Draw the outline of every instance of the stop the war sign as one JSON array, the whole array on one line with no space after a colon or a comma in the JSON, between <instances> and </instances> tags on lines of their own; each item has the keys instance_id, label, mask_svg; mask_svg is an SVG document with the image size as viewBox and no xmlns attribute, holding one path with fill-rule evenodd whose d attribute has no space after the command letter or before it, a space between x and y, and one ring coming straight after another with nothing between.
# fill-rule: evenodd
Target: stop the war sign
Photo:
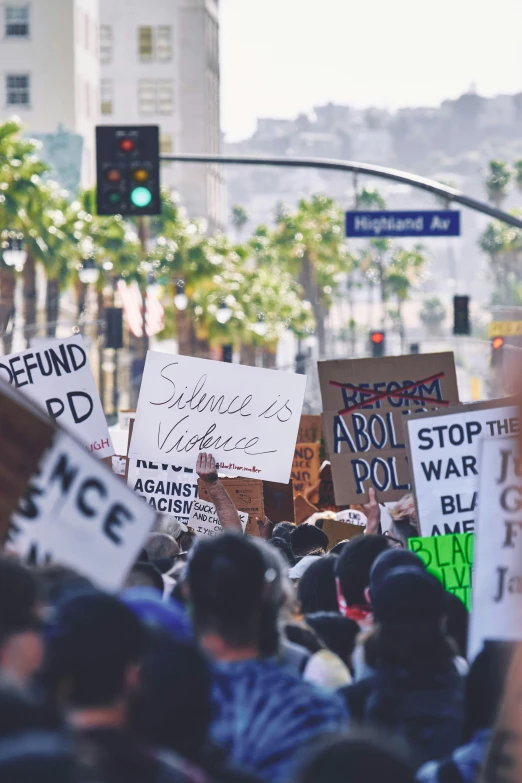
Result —
<instances>
[{"instance_id":1,"label":"stop the war sign","mask_svg":"<svg viewBox=\"0 0 522 783\"><path fill-rule=\"evenodd\" d=\"M2 357L0 361L0 379L26 395L42 408L47 414L79 439L99 458L109 457L114 454L106 420L81 336L50 342L46 348L30 350Z\"/></svg>"}]
</instances>

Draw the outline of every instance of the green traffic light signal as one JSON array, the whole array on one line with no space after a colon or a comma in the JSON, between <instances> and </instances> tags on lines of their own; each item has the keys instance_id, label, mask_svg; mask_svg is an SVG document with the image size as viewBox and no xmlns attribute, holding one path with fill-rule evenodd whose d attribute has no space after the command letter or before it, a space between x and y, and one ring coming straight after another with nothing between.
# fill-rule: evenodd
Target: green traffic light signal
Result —
<instances>
[{"instance_id":1,"label":"green traffic light signal","mask_svg":"<svg viewBox=\"0 0 522 783\"><path fill-rule=\"evenodd\" d=\"M144 208L148 207L151 203L152 199L152 193L148 188L144 187L138 187L133 189L130 196L131 201L134 206L140 208Z\"/></svg>"}]
</instances>

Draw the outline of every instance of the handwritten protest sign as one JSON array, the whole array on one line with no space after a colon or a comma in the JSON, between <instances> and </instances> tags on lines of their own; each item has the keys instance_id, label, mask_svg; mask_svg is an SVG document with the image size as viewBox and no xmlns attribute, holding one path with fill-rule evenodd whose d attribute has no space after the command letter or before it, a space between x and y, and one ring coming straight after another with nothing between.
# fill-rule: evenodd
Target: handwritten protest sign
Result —
<instances>
[{"instance_id":1,"label":"handwritten protest sign","mask_svg":"<svg viewBox=\"0 0 522 783\"><path fill-rule=\"evenodd\" d=\"M114 454L105 417L81 336L77 336L69 339L52 341L44 350L27 350L20 353L5 356L0 359L0 379L18 389L46 411L49 416L63 426L83 442L97 457L104 458Z\"/></svg>"},{"instance_id":2,"label":"handwritten protest sign","mask_svg":"<svg viewBox=\"0 0 522 783\"><path fill-rule=\"evenodd\" d=\"M412 477L421 532L425 536L441 535L453 533L468 533L474 531L477 511L479 472L478 467L479 447L482 439L519 432L518 408L510 400L495 400L487 402L455 406L451 410L426 413L407 419L407 439L410 456L410 469Z\"/></svg>"},{"instance_id":3,"label":"handwritten protest sign","mask_svg":"<svg viewBox=\"0 0 522 783\"><path fill-rule=\"evenodd\" d=\"M306 443L311 443L320 442L322 438L322 419L320 415L303 414L301 416L297 439L297 444Z\"/></svg>"},{"instance_id":4,"label":"handwritten protest sign","mask_svg":"<svg viewBox=\"0 0 522 783\"><path fill-rule=\"evenodd\" d=\"M368 502L368 489L373 486L380 502L400 499L410 488L403 429L404 418L421 410L446 406L459 401L453 353L437 353L372 359L322 361L318 363L325 424L325 435L331 463L337 505Z\"/></svg>"},{"instance_id":5,"label":"handwritten protest sign","mask_svg":"<svg viewBox=\"0 0 522 783\"><path fill-rule=\"evenodd\" d=\"M408 539L408 548L419 556L429 572L435 576L447 590L459 598L466 606L469 612L471 608L472 570L473 560L474 538L473 533L461 534Z\"/></svg>"},{"instance_id":6,"label":"handwritten protest sign","mask_svg":"<svg viewBox=\"0 0 522 783\"><path fill-rule=\"evenodd\" d=\"M139 460L129 460L127 482L130 488L146 500L157 512L186 523L189 519L193 500L198 496L198 480L194 470L190 468L182 468L175 466L155 463Z\"/></svg>"},{"instance_id":7,"label":"handwritten protest sign","mask_svg":"<svg viewBox=\"0 0 522 783\"><path fill-rule=\"evenodd\" d=\"M238 511L245 512L248 516L248 523L246 529L247 534L255 536L259 536L259 531L257 523L257 518L264 519L265 512L264 507L263 484L260 480L239 478L235 479L231 478L225 478L221 480L230 498ZM199 480L198 485L198 492L200 499L207 502L211 502L210 496L203 481Z\"/></svg>"},{"instance_id":8,"label":"handwritten protest sign","mask_svg":"<svg viewBox=\"0 0 522 783\"><path fill-rule=\"evenodd\" d=\"M192 505L188 526L195 532L197 536L214 536L224 532L219 520L215 506L211 503L200 499L195 499ZM243 530L245 532L249 517L246 513L238 511Z\"/></svg>"},{"instance_id":9,"label":"handwritten protest sign","mask_svg":"<svg viewBox=\"0 0 522 783\"><path fill-rule=\"evenodd\" d=\"M6 544L8 549L39 565L54 562L73 568L107 590L116 590L121 587L126 574L139 552L156 516L155 512L119 480L105 464L86 451L83 445L64 430L53 424L28 400L12 398L13 391L0 382L0 410L4 409L4 397L11 397L14 424L23 416L37 434L34 443L36 454L45 431L39 431L40 421L52 429L48 447L41 456L36 470L28 480L15 512L11 515ZM3 443L5 431L0 434Z\"/></svg>"},{"instance_id":10,"label":"handwritten protest sign","mask_svg":"<svg viewBox=\"0 0 522 783\"><path fill-rule=\"evenodd\" d=\"M321 465L320 460L320 443L297 443L295 450L291 476L293 484L294 493L303 493L304 491L313 487L318 483Z\"/></svg>"},{"instance_id":11,"label":"handwritten protest sign","mask_svg":"<svg viewBox=\"0 0 522 783\"><path fill-rule=\"evenodd\" d=\"M470 651L472 655L479 652L483 640L522 641L522 496L518 445L516 438L484 438L480 447L479 471L480 479L478 488L479 500L475 550L475 567L473 585L473 598L471 618Z\"/></svg>"},{"instance_id":12,"label":"handwritten protest sign","mask_svg":"<svg viewBox=\"0 0 522 783\"><path fill-rule=\"evenodd\" d=\"M148 352L129 452L130 458L161 462L170 461L183 467L195 467L199 451L211 452L219 463L220 473L289 483L291 468L307 378L300 375L189 357Z\"/></svg>"},{"instance_id":13,"label":"handwritten protest sign","mask_svg":"<svg viewBox=\"0 0 522 783\"><path fill-rule=\"evenodd\" d=\"M336 520L340 522L347 523L365 528L366 528L367 524L367 518L361 511L354 509L345 509L336 513Z\"/></svg>"}]
</instances>

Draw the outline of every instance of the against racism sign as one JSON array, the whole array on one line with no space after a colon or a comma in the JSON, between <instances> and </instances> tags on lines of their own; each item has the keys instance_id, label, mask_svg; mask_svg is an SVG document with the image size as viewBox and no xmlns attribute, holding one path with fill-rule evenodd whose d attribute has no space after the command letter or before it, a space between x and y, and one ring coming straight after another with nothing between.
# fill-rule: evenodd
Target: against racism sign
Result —
<instances>
[{"instance_id":1,"label":"against racism sign","mask_svg":"<svg viewBox=\"0 0 522 783\"><path fill-rule=\"evenodd\" d=\"M368 501L368 488L373 487L376 491L379 501L398 500L410 489L403 425L405 418L423 410L448 406L459 401L453 353L437 353L372 359L319 361L319 372L324 412L325 434L331 462L336 502L341 505Z\"/></svg>"},{"instance_id":2,"label":"against racism sign","mask_svg":"<svg viewBox=\"0 0 522 783\"><path fill-rule=\"evenodd\" d=\"M306 377L299 375L183 356L148 352L128 457L163 462L170 461L177 465L195 468L198 452L207 451L214 455L221 473L275 481L286 484L289 480L306 384Z\"/></svg>"},{"instance_id":3,"label":"against racism sign","mask_svg":"<svg viewBox=\"0 0 522 783\"><path fill-rule=\"evenodd\" d=\"M473 560L474 538L473 533L461 534L408 539L408 548L420 557L427 570L439 580L447 591L458 597L466 606L469 612L471 608L472 570Z\"/></svg>"},{"instance_id":4,"label":"against racism sign","mask_svg":"<svg viewBox=\"0 0 522 783\"><path fill-rule=\"evenodd\" d=\"M193 500L198 496L198 479L194 470L165 464L160 464L138 460L129 460L127 480L128 486L147 501L157 512L185 523L189 520Z\"/></svg>"},{"instance_id":5,"label":"against racism sign","mask_svg":"<svg viewBox=\"0 0 522 783\"><path fill-rule=\"evenodd\" d=\"M470 654L476 654L484 640L522 641L522 491L521 480L522 476L517 439L513 438L486 438L481 443L479 465L479 501L475 551L475 567L473 587L473 606L471 618Z\"/></svg>"},{"instance_id":6,"label":"against racism sign","mask_svg":"<svg viewBox=\"0 0 522 783\"><path fill-rule=\"evenodd\" d=\"M407 422L407 431L410 459L410 470L414 487L421 532L425 536L441 535L453 533L469 533L474 531L477 512L479 473L478 462L481 439L519 432L518 408L510 400L494 400L487 402L456 406L448 411L432 412L409 418Z\"/></svg>"},{"instance_id":7,"label":"against racism sign","mask_svg":"<svg viewBox=\"0 0 522 783\"><path fill-rule=\"evenodd\" d=\"M81 336L46 343L46 348L30 350L2 357L0 361L0 379L29 397L51 417L82 441L97 457L104 458L114 454L104 413Z\"/></svg>"}]
</instances>

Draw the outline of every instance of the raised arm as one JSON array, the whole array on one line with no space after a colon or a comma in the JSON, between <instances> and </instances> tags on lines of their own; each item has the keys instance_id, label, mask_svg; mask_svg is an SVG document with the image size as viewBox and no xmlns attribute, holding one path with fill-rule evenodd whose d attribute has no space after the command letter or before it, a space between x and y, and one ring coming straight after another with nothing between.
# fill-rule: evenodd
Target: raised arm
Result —
<instances>
[{"instance_id":1,"label":"raised arm","mask_svg":"<svg viewBox=\"0 0 522 783\"><path fill-rule=\"evenodd\" d=\"M202 452L198 457L196 471L198 475L204 483L212 502L216 506L217 515L224 531L242 533L242 527L238 512L233 503L224 486L218 477L215 460L212 455Z\"/></svg>"}]
</instances>

